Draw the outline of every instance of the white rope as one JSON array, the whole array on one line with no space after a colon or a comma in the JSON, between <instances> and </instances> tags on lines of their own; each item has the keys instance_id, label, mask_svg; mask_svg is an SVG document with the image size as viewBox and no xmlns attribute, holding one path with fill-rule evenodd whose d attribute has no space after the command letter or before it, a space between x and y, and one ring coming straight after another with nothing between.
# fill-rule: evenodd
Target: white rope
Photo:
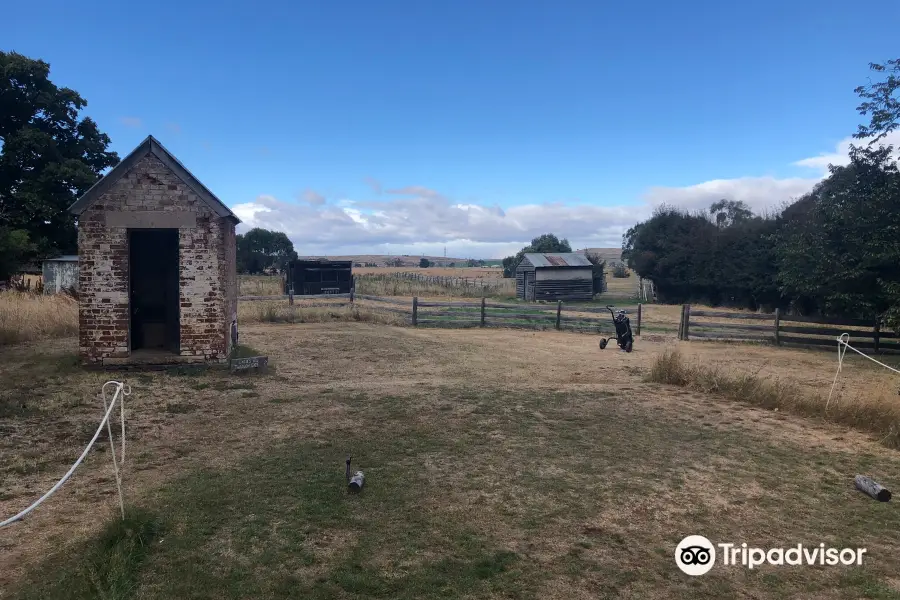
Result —
<instances>
[{"instance_id":1,"label":"white rope","mask_svg":"<svg viewBox=\"0 0 900 600\"><path fill-rule=\"evenodd\" d=\"M838 367L826 405L825 410L827 411L829 405L834 391L837 379L841 371L844 358L847 349L852 350L858 354L871 361L899 375L900 375L900 370L894 368L879 361L855 348L849 344L850 333L844 333L836 338L838 343Z\"/></svg>"},{"instance_id":2,"label":"white rope","mask_svg":"<svg viewBox=\"0 0 900 600\"><path fill-rule=\"evenodd\" d=\"M0 528L7 526L22 519L53 494L66 482L85 458L105 426L108 432L122 515L124 520L124 504L119 467L115 454L115 448L109 418L118 400L121 413L121 461L124 465L125 428L124 413L124 396L130 395L131 391L130 386L117 381L107 381L101 388L105 412L104 416L92 438L80 456L67 472L52 488L26 509L10 518L0 522ZM106 387L111 384L115 385L115 392L108 406L106 396Z\"/></svg>"}]
</instances>

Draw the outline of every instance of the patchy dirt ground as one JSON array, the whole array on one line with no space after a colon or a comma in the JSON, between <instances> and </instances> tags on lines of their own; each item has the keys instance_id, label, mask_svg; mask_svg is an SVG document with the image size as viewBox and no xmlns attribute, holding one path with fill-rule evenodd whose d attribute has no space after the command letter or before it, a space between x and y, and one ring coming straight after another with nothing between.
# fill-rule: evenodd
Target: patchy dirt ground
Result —
<instances>
[{"instance_id":1,"label":"patchy dirt ground","mask_svg":"<svg viewBox=\"0 0 900 600\"><path fill-rule=\"evenodd\" d=\"M0 349L0 515L4 518L27 506L61 476L90 439L103 410L97 395L104 380L126 381L133 391L127 399L126 494L130 500L151 500L164 484L197 468L229 469L279 443L298 440L330 443L335 433L379 425L368 420L367 405L394 430L404 421L411 427L442 424L465 440L468 432L480 432L470 443L484 451L468 456L462 469L455 455L436 453L425 457L425 468L450 474L445 492L424 499L450 516L473 520L519 554L546 566L550 575L542 585L542 597L591 597L596 576L572 583L564 565L572 537L635 535L628 523L643 522L642 536L667 538L692 522L715 523L724 510L738 532L742 526L764 540L777 523L799 535L827 531L829 539L841 536L815 514L815 506L827 501L858 502L843 518L871 509L847 487L858 468L890 480L900 463L897 452L883 448L866 435L824 423L802 419L644 382L643 375L659 351L677 345L690 359L721 363L725 368L791 379L814 393L828 393L837 364L836 354L727 344L675 342L670 335L648 334L639 339L632 354L598 349L596 336L553 332L417 329L352 323L255 325L244 329L241 341L269 355L275 372L259 377L235 377L222 372L87 373L76 366L74 339ZM93 533L97 522L118 509L108 443L99 443L73 478L28 519L0 532L0 596L47 555ZM642 501L596 507L582 497L572 507L585 524L579 532L553 515L592 470L564 446L547 446L549 459L541 457L541 444L560 444L571 435L579 445L600 434L610 445L594 444L617 459L596 466L613 487L646 486ZM899 383L861 360L850 358L840 379L842 394L890 390ZM559 479L558 497L541 497L530 487L519 498L471 483L517 475L532 484ZM661 436L673 436L673 447L682 447L678 429L699 432L715 456L691 456L691 464L678 466ZM779 471L793 454L813 462L793 468L789 494L793 507L778 506ZM626 578L619 583L635 597L665 597L666 575L657 573L651 590ZM584 550L601 564L614 548L595 538ZM538 539L524 534L535 518L557 524ZM701 498L708 513L694 513L676 508L689 497ZM871 540L874 550L897 555L893 542ZM747 583L740 575L721 584L723 593ZM740 452L726 450L727 442L756 444ZM811 486L812 504L805 504L800 486ZM514 466L518 459L532 465L526 476ZM680 483L656 483L671 476L675 467ZM625 434L632 429L649 438L631 439ZM799 527L796 515L809 517L809 524ZM823 590L814 597L845 597ZM635 468L638 478L629 482L628 470ZM826 483L839 491L821 491Z\"/></svg>"}]
</instances>

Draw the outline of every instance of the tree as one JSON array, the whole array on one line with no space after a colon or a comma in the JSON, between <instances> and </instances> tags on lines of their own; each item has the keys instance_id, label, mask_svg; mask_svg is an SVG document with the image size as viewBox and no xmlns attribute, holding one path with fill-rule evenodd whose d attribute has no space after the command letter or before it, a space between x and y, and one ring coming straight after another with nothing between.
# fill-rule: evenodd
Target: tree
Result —
<instances>
[{"instance_id":1,"label":"tree","mask_svg":"<svg viewBox=\"0 0 900 600\"><path fill-rule=\"evenodd\" d=\"M533 238L530 244L522 249L513 257L507 257L503 259L504 277L514 277L516 268L526 253L568 253L572 252L571 247L567 239L558 239L556 235L549 233Z\"/></svg>"},{"instance_id":2,"label":"tree","mask_svg":"<svg viewBox=\"0 0 900 600\"><path fill-rule=\"evenodd\" d=\"M26 261L26 257L34 254L35 250L34 245L30 242L27 230L20 229L12 230L5 227L0 227L0 281L6 281L17 272L22 263Z\"/></svg>"},{"instance_id":3,"label":"tree","mask_svg":"<svg viewBox=\"0 0 900 600\"><path fill-rule=\"evenodd\" d=\"M431 266L431 264L432 264L430 260L424 257L422 257L419 262L419 267L423 268L427 268Z\"/></svg>"},{"instance_id":4,"label":"tree","mask_svg":"<svg viewBox=\"0 0 900 600\"><path fill-rule=\"evenodd\" d=\"M849 166L830 166L830 175L801 200L802 204L785 222L775 238L779 281L784 292L796 301L804 299L807 307L832 315L872 318L887 314L897 326L892 315L900 314L900 296L896 287L900 282L900 247L897 242L900 228L900 170L891 156L891 147L882 146L877 149L851 147Z\"/></svg>"},{"instance_id":5,"label":"tree","mask_svg":"<svg viewBox=\"0 0 900 600\"><path fill-rule=\"evenodd\" d=\"M746 222L754 216L752 211L744 202L723 199L712 204L709 209L709 213L713 221L719 229Z\"/></svg>"},{"instance_id":6,"label":"tree","mask_svg":"<svg viewBox=\"0 0 900 600\"><path fill-rule=\"evenodd\" d=\"M119 163L118 154L107 150L111 141L89 117L79 118L79 113L88 103L76 92L68 88L59 88L49 80L49 64L17 53L0 51L0 209L0 220L7 229L7 244L13 243L25 251L15 260L33 259L43 255L75 252L77 247L76 220L68 211L69 206L98 180L104 170ZM16 231L26 232L28 242L23 244L21 236Z\"/></svg>"},{"instance_id":7,"label":"tree","mask_svg":"<svg viewBox=\"0 0 900 600\"><path fill-rule=\"evenodd\" d=\"M859 86L853 91L864 100L856 109L861 115L870 117L869 123L865 125L859 125L857 133L853 136L859 139L872 138L871 144L880 141L884 136L900 127L900 59L893 59L881 64L871 62L869 66L872 71L886 74L885 80L864 86Z\"/></svg>"},{"instance_id":8,"label":"tree","mask_svg":"<svg viewBox=\"0 0 900 600\"><path fill-rule=\"evenodd\" d=\"M600 254L586 251L585 256L591 262L592 266L593 294L602 293L605 289L605 271L606 261L602 258Z\"/></svg>"},{"instance_id":9,"label":"tree","mask_svg":"<svg viewBox=\"0 0 900 600\"><path fill-rule=\"evenodd\" d=\"M297 259L297 254L294 250L292 243L285 233L258 228L253 228L245 234L236 235L237 247L237 270L242 273L259 274L273 270L282 272L286 269L289 262Z\"/></svg>"}]
</instances>

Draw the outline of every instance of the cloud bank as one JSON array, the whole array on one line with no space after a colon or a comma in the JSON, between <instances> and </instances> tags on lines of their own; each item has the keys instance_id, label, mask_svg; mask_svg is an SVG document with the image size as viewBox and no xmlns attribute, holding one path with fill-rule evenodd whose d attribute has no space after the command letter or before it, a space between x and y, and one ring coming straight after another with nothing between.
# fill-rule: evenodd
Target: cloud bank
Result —
<instances>
[{"instance_id":1,"label":"cloud bank","mask_svg":"<svg viewBox=\"0 0 900 600\"><path fill-rule=\"evenodd\" d=\"M300 255L405 254L449 255L457 257L498 258L514 253L536 236L548 232L567 237L574 249L588 247L620 247L624 231L646 217L661 203L693 210L705 208L719 199L741 200L758 212L773 209L806 193L826 174L828 164L846 164L851 137L839 142L834 151L796 161L794 165L817 170L816 176L791 178L757 177L713 180L684 187L656 187L648 189L639 202L631 205L609 206L562 203L524 204L507 208L458 202L434 190L416 185L387 189L374 179L366 179L378 200L340 199L332 202L314 190L303 191L298 202L288 202L266 195L232 207L242 221L238 232L257 227L286 231ZM900 142L900 131L893 138Z\"/></svg>"}]
</instances>

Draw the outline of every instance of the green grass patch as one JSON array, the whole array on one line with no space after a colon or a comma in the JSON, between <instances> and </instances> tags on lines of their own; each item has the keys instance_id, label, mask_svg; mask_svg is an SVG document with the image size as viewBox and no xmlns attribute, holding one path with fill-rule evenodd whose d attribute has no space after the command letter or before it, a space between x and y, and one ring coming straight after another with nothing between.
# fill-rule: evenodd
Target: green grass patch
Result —
<instances>
[{"instance_id":1,"label":"green grass patch","mask_svg":"<svg viewBox=\"0 0 900 600\"><path fill-rule=\"evenodd\" d=\"M151 511L134 507L127 509L124 521L118 514L103 526L96 538L77 548L78 560L58 563L52 561L40 573L35 573L20 597L24 599L48 598L123 600L134 597L142 567L154 544L158 544L163 528L160 517Z\"/></svg>"}]
</instances>

